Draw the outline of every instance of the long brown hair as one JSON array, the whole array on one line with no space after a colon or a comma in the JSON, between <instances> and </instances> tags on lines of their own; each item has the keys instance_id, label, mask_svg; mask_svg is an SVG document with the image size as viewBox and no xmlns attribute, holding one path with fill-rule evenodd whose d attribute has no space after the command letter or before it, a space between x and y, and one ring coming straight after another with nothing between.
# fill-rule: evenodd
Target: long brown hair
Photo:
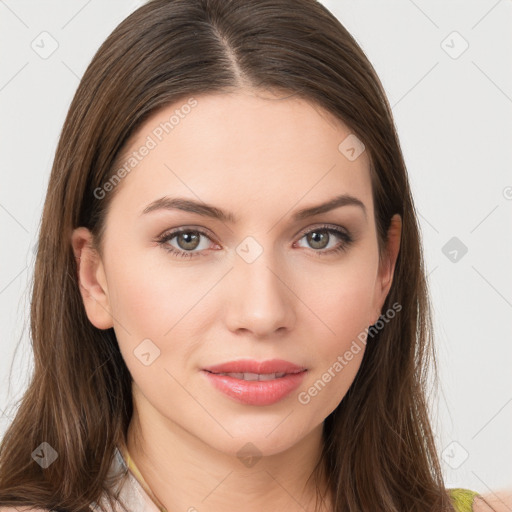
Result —
<instances>
[{"instance_id":1,"label":"long brown hair","mask_svg":"<svg viewBox=\"0 0 512 512\"><path fill-rule=\"evenodd\" d=\"M327 9L314 0L152 0L127 17L102 44L86 71L71 104L58 144L46 196L38 244L31 303L31 332L35 364L32 379L0 447L0 505L34 505L56 510L81 511L111 490L107 475L116 446L125 438L132 413L131 377L120 353L113 328L100 331L87 318L78 286L77 267L70 241L72 230L83 225L91 230L100 251L106 211L115 194L114 190L101 199L95 191L106 183L116 171L122 149L141 124L157 110L176 101L211 92L223 92L246 86L296 94L336 115L363 142L370 156L373 199L379 246L382 252L393 213L402 216L402 239L393 281L383 311L398 303L403 307L393 320L369 338L359 372L343 400L324 422L324 446L318 471L327 475L335 511L436 511L453 510L442 476L428 413L428 368L437 380L429 301L418 226L405 166L387 97L374 69L352 36ZM59 454L55 462L45 469L35 463L31 453L45 441Z\"/></svg>"}]
</instances>

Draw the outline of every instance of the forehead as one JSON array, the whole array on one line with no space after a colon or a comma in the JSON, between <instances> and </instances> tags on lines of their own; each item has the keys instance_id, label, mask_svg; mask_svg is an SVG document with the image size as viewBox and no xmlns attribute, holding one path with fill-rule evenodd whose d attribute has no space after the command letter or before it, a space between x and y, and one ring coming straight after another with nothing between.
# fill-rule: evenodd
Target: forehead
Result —
<instances>
[{"instance_id":1,"label":"forehead","mask_svg":"<svg viewBox=\"0 0 512 512\"><path fill-rule=\"evenodd\" d=\"M117 167L126 169L119 183L115 202L121 201L140 213L148 202L167 194L193 197L211 203L229 203L230 209L256 207L263 209L276 206L282 209L298 203L309 204L344 192L362 198L371 214L371 185L368 154L356 146L356 159L353 152L347 153L347 146L354 146L355 136L343 122L313 103L290 94L280 95L250 91L237 92L200 95L178 101L161 109L147 120L125 146Z\"/></svg>"}]
</instances>

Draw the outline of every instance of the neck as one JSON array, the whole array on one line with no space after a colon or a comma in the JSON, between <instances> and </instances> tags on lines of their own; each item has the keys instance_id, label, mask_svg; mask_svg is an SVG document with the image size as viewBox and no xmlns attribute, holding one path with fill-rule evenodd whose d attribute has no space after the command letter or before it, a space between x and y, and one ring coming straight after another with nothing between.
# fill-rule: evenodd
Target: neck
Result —
<instances>
[{"instance_id":1,"label":"neck","mask_svg":"<svg viewBox=\"0 0 512 512\"><path fill-rule=\"evenodd\" d=\"M130 455L154 494L169 512L207 508L209 512L238 512L243 504L244 512L277 511L317 511L327 512L329 508L325 482L317 483L314 472L320 458L322 443L322 423L297 444L282 452L273 455L235 456L217 450L167 418L163 419L147 402L135 407L133 416L128 429L126 444ZM319 499L315 509L318 488L325 500Z\"/></svg>"}]
</instances>

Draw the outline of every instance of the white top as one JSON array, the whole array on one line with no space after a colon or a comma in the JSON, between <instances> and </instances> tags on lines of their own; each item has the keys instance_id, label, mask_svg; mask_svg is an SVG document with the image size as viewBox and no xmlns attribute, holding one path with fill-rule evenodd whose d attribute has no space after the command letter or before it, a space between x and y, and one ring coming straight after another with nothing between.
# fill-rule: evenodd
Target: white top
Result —
<instances>
[{"instance_id":1,"label":"white top","mask_svg":"<svg viewBox=\"0 0 512 512\"><path fill-rule=\"evenodd\" d=\"M119 449L116 446L113 461L108 473L108 478L118 475L122 476L121 480L114 489L114 494L119 501L121 501L129 512L161 512L159 508L147 493L129 468ZM109 508L106 500L103 496L99 502L108 510L114 512L123 512L121 506L117 503L115 509ZM92 503L89 508L94 511L100 511L99 507L97 503Z\"/></svg>"}]
</instances>

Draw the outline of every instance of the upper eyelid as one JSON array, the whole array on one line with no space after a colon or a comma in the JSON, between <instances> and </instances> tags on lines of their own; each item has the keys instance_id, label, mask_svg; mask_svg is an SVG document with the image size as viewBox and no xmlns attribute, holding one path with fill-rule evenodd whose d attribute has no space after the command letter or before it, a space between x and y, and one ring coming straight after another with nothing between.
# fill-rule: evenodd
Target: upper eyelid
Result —
<instances>
[{"instance_id":1,"label":"upper eyelid","mask_svg":"<svg viewBox=\"0 0 512 512\"><path fill-rule=\"evenodd\" d=\"M302 235L302 236L316 229L320 230L324 229L325 230L332 230L340 232L349 235L350 231L346 228L345 227L330 223L324 223L319 225L311 227L305 228L295 235L296 236Z\"/></svg>"},{"instance_id":2,"label":"upper eyelid","mask_svg":"<svg viewBox=\"0 0 512 512\"><path fill-rule=\"evenodd\" d=\"M207 236L212 239L216 238L209 234L212 233L208 229L201 227L190 226L181 227L173 228L164 231L159 235L155 239L160 239L168 237L172 237L183 232L198 232L203 235Z\"/></svg>"}]
</instances>

